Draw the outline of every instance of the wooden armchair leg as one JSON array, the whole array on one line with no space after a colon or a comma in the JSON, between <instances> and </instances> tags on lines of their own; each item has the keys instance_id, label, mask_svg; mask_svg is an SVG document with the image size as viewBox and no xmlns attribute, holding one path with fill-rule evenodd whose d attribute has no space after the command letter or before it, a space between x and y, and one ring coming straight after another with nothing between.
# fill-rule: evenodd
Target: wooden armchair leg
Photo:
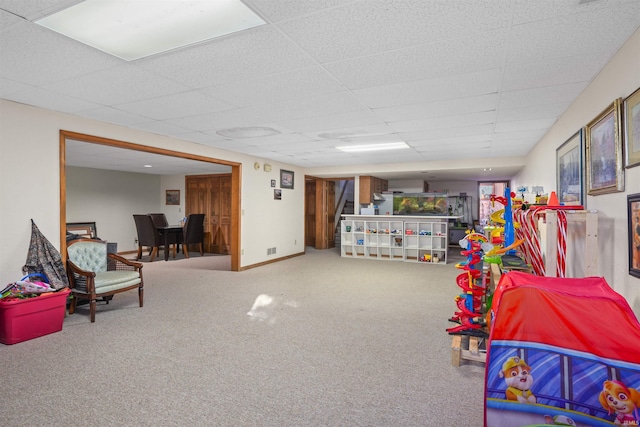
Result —
<instances>
[{"instance_id":1,"label":"wooden armchair leg","mask_svg":"<svg viewBox=\"0 0 640 427\"><path fill-rule=\"evenodd\" d=\"M95 321L96 305L96 301L95 297L91 297L93 298L90 301L90 319L91 323L94 323Z\"/></svg>"},{"instance_id":2,"label":"wooden armchair leg","mask_svg":"<svg viewBox=\"0 0 640 427\"><path fill-rule=\"evenodd\" d=\"M183 244L183 250L185 257L185 258L189 258L188 250L188 246L187 244Z\"/></svg>"},{"instance_id":3,"label":"wooden armchair leg","mask_svg":"<svg viewBox=\"0 0 640 427\"><path fill-rule=\"evenodd\" d=\"M150 257L150 262L154 262L153 261L158 252L158 247L156 246L157 247L153 247L150 254L151 258Z\"/></svg>"},{"instance_id":4,"label":"wooden armchair leg","mask_svg":"<svg viewBox=\"0 0 640 427\"><path fill-rule=\"evenodd\" d=\"M72 296L69 307L69 315L71 315L75 313L76 304L77 300L77 296L72 294Z\"/></svg>"},{"instance_id":5,"label":"wooden armchair leg","mask_svg":"<svg viewBox=\"0 0 640 427\"><path fill-rule=\"evenodd\" d=\"M203 245L201 241L199 244L200 253L202 257L204 253L203 250Z\"/></svg>"},{"instance_id":6,"label":"wooden armchair leg","mask_svg":"<svg viewBox=\"0 0 640 427\"><path fill-rule=\"evenodd\" d=\"M143 307L144 291L145 290L141 287L138 288L139 298L139 306L142 307Z\"/></svg>"},{"instance_id":7,"label":"wooden armchair leg","mask_svg":"<svg viewBox=\"0 0 640 427\"><path fill-rule=\"evenodd\" d=\"M142 255L142 246L139 245L138 248L136 259L136 261L141 259Z\"/></svg>"}]
</instances>

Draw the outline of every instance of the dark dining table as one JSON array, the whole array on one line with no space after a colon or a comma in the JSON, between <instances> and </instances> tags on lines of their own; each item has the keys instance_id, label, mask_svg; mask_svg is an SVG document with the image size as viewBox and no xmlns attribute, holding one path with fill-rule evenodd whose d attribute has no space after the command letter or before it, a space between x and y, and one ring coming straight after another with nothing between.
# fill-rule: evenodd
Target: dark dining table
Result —
<instances>
[{"instance_id":1,"label":"dark dining table","mask_svg":"<svg viewBox=\"0 0 640 427\"><path fill-rule=\"evenodd\" d=\"M169 247L172 242L177 244L181 242L179 238L183 231L183 227L180 225L169 225L162 227L157 227L159 233L163 236L164 240L164 258L167 262L169 258ZM174 239L170 238L175 235Z\"/></svg>"}]
</instances>

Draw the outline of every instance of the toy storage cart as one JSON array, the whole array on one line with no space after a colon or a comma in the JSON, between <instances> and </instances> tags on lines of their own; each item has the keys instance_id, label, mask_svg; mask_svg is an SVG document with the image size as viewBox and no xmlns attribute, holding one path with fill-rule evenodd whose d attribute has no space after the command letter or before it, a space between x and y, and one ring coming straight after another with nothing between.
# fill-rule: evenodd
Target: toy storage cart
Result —
<instances>
[{"instance_id":1,"label":"toy storage cart","mask_svg":"<svg viewBox=\"0 0 640 427\"><path fill-rule=\"evenodd\" d=\"M507 427L564 424L578 427L591 426L611 426L615 423L625 425L640 425L640 328L640 324L625 299L611 289L603 278L593 277L578 279L543 277L515 271L502 275L495 294L492 307L493 321L490 334L485 384L485 427Z\"/></svg>"},{"instance_id":2,"label":"toy storage cart","mask_svg":"<svg viewBox=\"0 0 640 427\"><path fill-rule=\"evenodd\" d=\"M70 292L68 288L56 292L43 294L33 298L9 300L0 300L0 343L7 344L14 344L56 332L62 330L65 313L67 298Z\"/></svg>"}]
</instances>

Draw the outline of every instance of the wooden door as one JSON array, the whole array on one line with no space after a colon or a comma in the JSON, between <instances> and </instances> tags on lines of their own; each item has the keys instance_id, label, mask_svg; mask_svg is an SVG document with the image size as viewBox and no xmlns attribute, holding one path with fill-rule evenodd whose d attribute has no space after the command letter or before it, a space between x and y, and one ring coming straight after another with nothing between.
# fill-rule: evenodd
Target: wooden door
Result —
<instances>
[{"instance_id":1,"label":"wooden door","mask_svg":"<svg viewBox=\"0 0 640 427\"><path fill-rule=\"evenodd\" d=\"M326 231L327 248L331 248L335 247L335 181L324 181L325 189L325 204L326 208L323 212L327 226Z\"/></svg>"},{"instance_id":2,"label":"wooden door","mask_svg":"<svg viewBox=\"0 0 640 427\"><path fill-rule=\"evenodd\" d=\"M316 181L311 179L305 181L305 246L309 246L316 247Z\"/></svg>"},{"instance_id":3,"label":"wooden door","mask_svg":"<svg viewBox=\"0 0 640 427\"><path fill-rule=\"evenodd\" d=\"M218 230L217 241L218 249L220 254L230 254L231 246L231 175L226 176L221 176L219 179L219 187Z\"/></svg>"},{"instance_id":4,"label":"wooden door","mask_svg":"<svg viewBox=\"0 0 640 427\"><path fill-rule=\"evenodd\" d=\"M231 249L231 174L226 174L212 175L186 176L186 194L186 215L194 213L204 213L204 251L210 253L229 254Z\"/></svg>"}]
</instances>

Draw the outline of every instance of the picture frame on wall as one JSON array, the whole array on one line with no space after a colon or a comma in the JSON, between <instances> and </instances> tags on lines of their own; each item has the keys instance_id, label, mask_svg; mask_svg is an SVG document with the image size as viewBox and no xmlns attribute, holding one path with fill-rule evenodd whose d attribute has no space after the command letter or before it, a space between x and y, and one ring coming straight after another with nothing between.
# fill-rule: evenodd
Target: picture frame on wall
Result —
<instances>
[{"instance_id":1,"label":"picture frame on wall","mask_svg":"<svg viewBox=\"0 0 640 427\"><path fill-rule=\"evenodd\" d=\"M640 279L640 193L627 195L628 215L629 262L629 274Z\"/></svg>"},{"instance_id":2,"label":"picture frame on wall","mask_svg":"<svg viewBox=\"0 0 640 427\"><path fill-rule=\"evenodd\" d=\"M623 105L625 129L624 135L625 137L625 163L627 168L628 168L640 165L640 88L639 88L625 99Z\"/></svg>"},{"instance_id":3,"label":"picture frame on wall","mask_svg":"<svg viewBox=\"0 0 640 427\"><path fill-rule=\"evenodd\" d=\"M180 190L166 190L166 205L180 205Z\"/></svg>"},{"instance_id":4,"label":"picture frame on wall","mask_svg":"<svg viewBox=\"0 0 640 427\"><path fill-rule=\"evenodd\" d=\"M294 187L294 173L293 171L283 170L281 168L280 173L280 187L284 189L293 189Z\"/></svg>"},{"instance_id":5,"label":"picture frame on wall","mask_svg":"<svg viewBox=\"0 0 640 427\"><path fill-rule=\"evenodd\" d=\"M613 102L595 118L585 126L586 172L587 194L594 196L609 193L624 191L624 174L622 150L621 111L621 99L619 98Z\"/></svg>"},{"instance_id":6,"label":"picture frame on wall","mask_svg":"<svg viewBox=\"0 0 640 427\"><path fill-rule=\"evenodd\" d=\"M563 205L575 205L584 206L585 199L584 194L584 153L583 130L581 129L574 134L556 150L556 164L557 194L559 203Z\"/></svg>"}]
</instances>

